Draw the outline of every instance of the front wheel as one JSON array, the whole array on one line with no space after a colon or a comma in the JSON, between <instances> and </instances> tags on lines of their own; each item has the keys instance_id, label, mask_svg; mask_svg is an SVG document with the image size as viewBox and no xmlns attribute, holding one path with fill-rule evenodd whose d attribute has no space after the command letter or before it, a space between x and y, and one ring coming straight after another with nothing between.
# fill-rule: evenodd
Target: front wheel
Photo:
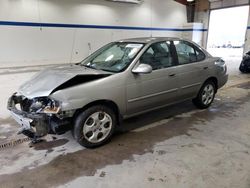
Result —
<instances>
[{"instance_id":1,"label":"front wheel","mask_svg":"<svg viewBox=\"0 0 250 188\"><path fill-rule=\"evenodd\" d=\"M114 111L108 107L101 105L96 105L98 106L93 106L84 111L77 116L75 123L73 132L75 137L78 142L78 143L87 148L92 148L100 146L104 144L108 141L109 141L114 132L116 124L116 117Z\"/></svg>"},{"instance_id":2,"label":"front wheel","mask_svg":"<svg viewBox=\"0 0 250 188\"><path fill-rule=\"evenodd\" d=\"M208 81L204 83L204 84L201 88L196 98L194 99L193 100L194 105L201 109L205 109L209 107L212 103L214 99L216 91L216 89L215 85L213 81Z\"/></svg>"}]
</instances>

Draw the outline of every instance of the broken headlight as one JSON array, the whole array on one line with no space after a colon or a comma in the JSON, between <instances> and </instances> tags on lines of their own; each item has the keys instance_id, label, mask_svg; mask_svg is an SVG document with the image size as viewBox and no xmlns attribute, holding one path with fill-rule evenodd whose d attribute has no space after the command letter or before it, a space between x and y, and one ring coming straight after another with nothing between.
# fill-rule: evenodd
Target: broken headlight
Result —
<instances>
[{"instance_id":1,"label":"broken headlight","mask_svg":"<svg viewBox=\"0 0 250 188\"><path fill-rule=\"evenodd\" d=\"M50 114L55 114L59 113L61 109L61 105L60 102L57 101L49 98L47 97L41 97L37 98L34 98L31 103L29 112L43 113Z\"/></svg>"}]
</instances>

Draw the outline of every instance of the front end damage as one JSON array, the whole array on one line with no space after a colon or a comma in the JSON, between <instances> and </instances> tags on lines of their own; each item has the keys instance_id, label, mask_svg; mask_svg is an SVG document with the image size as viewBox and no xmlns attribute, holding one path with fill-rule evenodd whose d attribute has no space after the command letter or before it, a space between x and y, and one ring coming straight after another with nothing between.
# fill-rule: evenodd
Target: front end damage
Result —
<instances>
[{"instance_id":1,"label":"front end damage","mask_svg":"<svg viewBox=\"0 0 250 188\"><path fill-rule=\"evenodd\" d=\"M19 132L31 138L34 143L37 139L44 136L48 134L62 134L71 129L71 124L72 126L71 120L74 112L71 111L67 112L61 112L61 106L60 102L54 100L47 97L38 97L33 99L29 99L22 95L15 93L9 98L7 107L10 111L12 116L18 123L21 127Z\"/></svg>"}]
</instances>

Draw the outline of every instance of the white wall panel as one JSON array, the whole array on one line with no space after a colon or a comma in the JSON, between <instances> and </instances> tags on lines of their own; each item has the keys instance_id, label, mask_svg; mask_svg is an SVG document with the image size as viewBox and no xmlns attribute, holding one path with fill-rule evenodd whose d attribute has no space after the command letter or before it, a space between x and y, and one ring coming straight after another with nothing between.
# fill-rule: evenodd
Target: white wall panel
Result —
<instances>
[{"instance_id":1,"label":"white wall panel","mask_svg":"<svg viewBox=\"0 0 250 188\"><path fill-rule=\"evenodd\" d=\"M23 0L0 0L0 21L46 23L72 24L89 25L120 26L172 28L182 28L182 25L186 23L186 7L172 0L145 0L143 4L138 5L130 4L109 2L102 0ZM70 61L71 57L73 62L79 61L88 55L92 51L98 48L102 45L111 41L125 38L151 36L180 36L183 34L179 31L156 31L113 29L91 29L81 28L45 27L41 29L38 27L16 26L4 26L0 24L0 67L16 66L42 64L66 63Z\"/></svg>"},{"instance_id":2,"label":"white wall panel","mask_svg":"<svg viewBox=\"0 0 250 188\"><path fill-rule=\"evenodd\" d=\"M60 29L60 31L56 28L43 28L42 31L38 28L32 27L12 27L0 26L0 58L1 66L9 66L23 64L28 64L31 62L35 62L36 64L51 63L59 63L67 61L69 60L72 45L73 29Z\"/></svg>"},{"instance_id":3,"label":"white wall panel","mask_svg":"<svg viewBox=\"0 0 250 188\"><path fill-rule=\"evenodd\" d=\"M0 0L0 20L19 21L33 21L37 22L39 21L38 6L38 1L36 0Z\"/></svg>"},{"instance_id":4,"label":"white wall panel","mask_svg":"<svg viewBox=\"0 0 250 188\"><path fill-rule=\"evenodd\" d=\"M195 15L195 22L200 23L202 23L204 28L204 29L208 29L209 27L209 21L210 11L208 10L209 11L204 11L196 12ZM205 48L207 47L207 41L208 35L208 31L206 31L202 33L202 41L201 45Z\"/></svg>"}]
</instances>

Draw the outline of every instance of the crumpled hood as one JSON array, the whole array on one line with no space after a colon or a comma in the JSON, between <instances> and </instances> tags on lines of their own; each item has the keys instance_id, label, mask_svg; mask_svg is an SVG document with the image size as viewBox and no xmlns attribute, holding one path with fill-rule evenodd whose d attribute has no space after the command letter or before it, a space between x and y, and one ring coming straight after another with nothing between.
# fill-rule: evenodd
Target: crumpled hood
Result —
<instances>
[{"instance_id":1,"label":"crumpled hood","mask_svg":"<svg viewBox=\"0 0 250 188\"><path fill-rule=\"evenodd\" d=\"M84 83L84 78L86 77L90 82L91 80L87 77L91 76L95 81L95 74L99 79L101 75L106 76L111 75L111 73L99 70L92 69L84 67L85 66L75 65L64 65L62 66L58 66L46 69L40 72L33 76L30 80L26 82L19 88L18 93L22 94L28 98L40 97L45 96L49 96L54 90L70 80L75 79L73 78L81 76L81 83L78 84Z\"/></svg>"}]
</instances>

